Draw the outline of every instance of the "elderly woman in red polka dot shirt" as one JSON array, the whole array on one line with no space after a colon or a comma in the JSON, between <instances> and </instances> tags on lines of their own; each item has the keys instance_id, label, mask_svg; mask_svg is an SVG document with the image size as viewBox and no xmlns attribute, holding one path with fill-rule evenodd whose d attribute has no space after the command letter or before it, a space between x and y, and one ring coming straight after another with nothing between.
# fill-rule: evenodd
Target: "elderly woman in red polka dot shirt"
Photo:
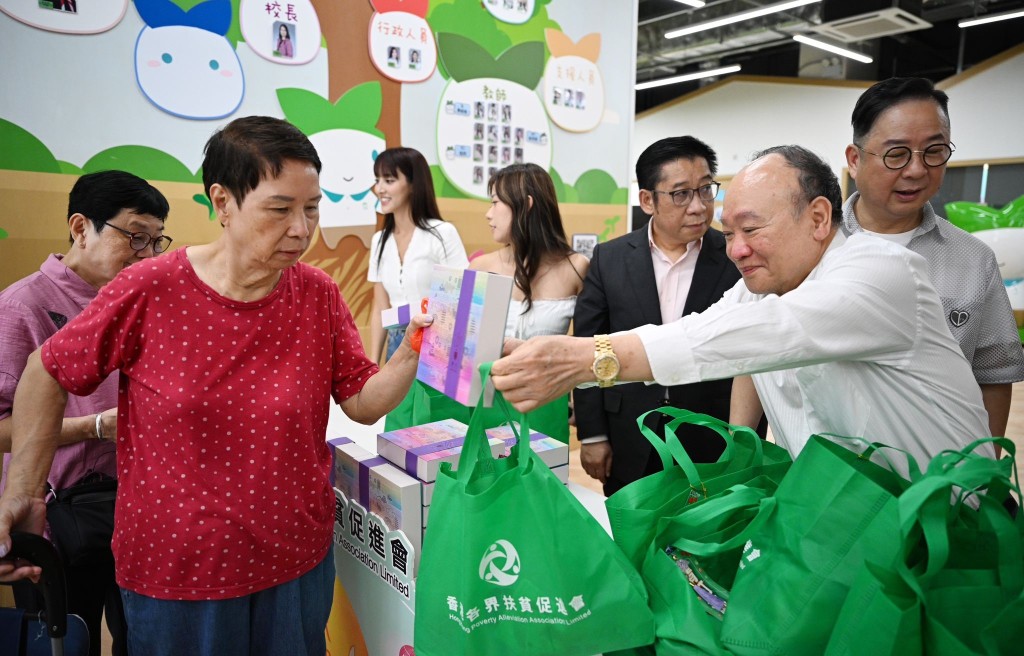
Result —
<instances>
[{"instance_id":1,"label":"elderly woman in red polka dot shirt","mask_svg":"<svg viewBox=\"0 0 1024 656\"><path fill-rule=\"evenodd\" d=\"M365 356L351 313L332 278L300 261L318 221L320 159L306 136L286 122L261 116L234 120L209 140L203 165L204 186L224 232L214 243L181 249L130 267L106 286L88 308L31 356L15 398L14 452L6 491L0 501L0 558L8 552L11 528L41 533L45 516L43 487L55 447L67 393L88 394L113 370L120 370L117 460L120 483L113 550L127 618L129 651L135 654L324 654L324 630L333 595L331 456L324 440L331 397L354 421L373 423L399 403L414 380L418 357L407 339L382 369ZM36 568L0 560L0 578L38 577ZM409 334L431 321L423 314L412 321Z\"/></svg>"}]
</instances>

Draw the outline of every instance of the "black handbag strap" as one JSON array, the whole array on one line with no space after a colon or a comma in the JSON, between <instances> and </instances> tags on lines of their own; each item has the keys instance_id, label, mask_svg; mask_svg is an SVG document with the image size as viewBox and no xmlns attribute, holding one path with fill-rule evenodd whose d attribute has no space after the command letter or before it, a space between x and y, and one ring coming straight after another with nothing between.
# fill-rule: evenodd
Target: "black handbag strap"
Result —
<instances>
[{"instance_id":1,"label":"black handbag strap","mask_svg":"<svg viewBox=\"0 0 1024 656\"><path fill-rule=\"evenodd\" d=\"M117 479L97 472L91 472L72 485L60 490L55 490L47 481L47 503L70 501L74 498L81 495L108 492L116 493L117 487Z\"/></svg>"}]
</instances>

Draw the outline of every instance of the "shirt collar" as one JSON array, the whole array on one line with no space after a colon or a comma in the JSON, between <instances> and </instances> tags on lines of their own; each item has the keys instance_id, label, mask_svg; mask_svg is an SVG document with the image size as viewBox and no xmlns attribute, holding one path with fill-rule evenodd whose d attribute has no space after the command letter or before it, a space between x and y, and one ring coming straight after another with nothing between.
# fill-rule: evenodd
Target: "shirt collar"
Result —
<instances>
[{"instance_id":1,"label":"shirt collar","mask_svg":"<svg viewBox=\"0 0 1024 656\"><path fill-rule=\"evenodd\" d=\"M923 214L922 222L918 227L915 237L936 230L939 236L944 239L947 237L947 227L934 210L929 200L922 208ZM854 209L854 205L860 196L859 192L854 192L843 205L842 228L847 236L864 230L858 221Z\"/></svg>"},{"instance_id":2,"label":"shirt collar","mask_svg":"<svg viewBox=\"0 0 1024 656\"><path fill-rule=\"evenodd\" d=\"M649 219L647 226L647 236L652 255L656 254L662 256L667 262L668 258L660 248L655 244L653 237L653 231L652 227L653 219ZM694 252L699 252L703 240L703 236L699 239L688 243L686 251L682 257L675 262L678 262L687 257Z\"/></svg>"},{"instance_id":3,"label":"shirt collar","mask_svg":"<svg viewBox=\"0 0 1024 656\"><path fill-rule=\"evenodd\" d=\"M83 305L87 305L97 295L99 291L63 263L63 254L51 254L40 267L41 273L59 287L73 299Z\"/></svg>"}]
</instances>

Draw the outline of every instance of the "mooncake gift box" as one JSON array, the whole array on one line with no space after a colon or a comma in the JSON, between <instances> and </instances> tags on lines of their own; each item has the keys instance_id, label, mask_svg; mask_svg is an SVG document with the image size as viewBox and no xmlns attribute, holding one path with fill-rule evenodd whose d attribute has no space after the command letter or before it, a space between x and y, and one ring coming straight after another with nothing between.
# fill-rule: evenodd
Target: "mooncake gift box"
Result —
<instances>
[{"instance_id":1,"label":"mooncake gift box","mask_svg":"<svg viewBox=\"0 0 1024 656\"><path fill-rule=\"evenodd\" d=\"M479 365L496 360L501 356L506 321L513 285L512 277L471 270L434 265L427 308L434 321L424 331L416 379L467 406L476 406L480 393L484 393L485 406L490 406L493 398L493 385L489 382L484 387L478 371Z\"/></svg>"},{"instance_id":2,"label":"mooncake gift box","mask_svg":"<svg viewBox=\"0 0 1024 656\"><path fill-rule=\"evenodd\" d=\"M380 517L389 530L401 530L412 544L418 557L422 543L422 483L383 458L373 454L354 443L349 438L341 437L328 440L334 451L333 485L348 498L356 501L368 511Z\"/></svg>"},{"instance_id":3,"label":"mooncake gift box","mask_svg":"<svg viewBox=\"0 0 1024 656\"><path fill-rule=\"evenodd\" d=\"M381 313L382 327L386 329L398 328L409 324L411 320L411 307L408 303L383 310Z\"/></svg>"},{"instance_id":4,"label":"mooncake gift box","mask_svg":"<svg viewBox=\"0 0 1024 656\"><path fill-rule=\"evenodd\" d=\"M452 419L440 421L378 434L377 449L381 456L423 482L433 483L436 479L441 463L450 461L456 467L468 427L462 422ZM493 457L500 457L504 451L504 442L496 437L490 437L488 440Z\"/></svg>"},{"instance_id":5,"label":"mooncake gift box","mask_svg":"<svg viewBox=\"0 0 1024 656\"><path fill-rule=\"evenodd\" d=\"M530 431L530 448L551 468L568 465L569 450L567 444L538 432ZM517 441L511 425L503 425L486 430L486 434L490 437L501 439L506 446L506 456Z\"/></svg>"}]
</instances>

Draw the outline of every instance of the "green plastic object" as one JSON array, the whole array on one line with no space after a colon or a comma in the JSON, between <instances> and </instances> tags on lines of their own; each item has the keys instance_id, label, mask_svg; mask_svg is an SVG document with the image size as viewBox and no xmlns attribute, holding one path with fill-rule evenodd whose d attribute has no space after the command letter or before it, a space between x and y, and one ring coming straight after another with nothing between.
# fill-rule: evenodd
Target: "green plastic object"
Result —
<instances>
[{"instance_id":1,"label":"green plastic object","mask_svg":"<svg viewBox=\"0 0 1024 656\"><path fill-rule=\"evenodd\" d=\"M944 206L946 215L950 222L968 232L974 232L991 229L1016 227L1024 229L1024 196L1020 196L1001 209L993 208L983 204L965 201L959 201L948 203Z\"/></svg>"}]
</instances>

